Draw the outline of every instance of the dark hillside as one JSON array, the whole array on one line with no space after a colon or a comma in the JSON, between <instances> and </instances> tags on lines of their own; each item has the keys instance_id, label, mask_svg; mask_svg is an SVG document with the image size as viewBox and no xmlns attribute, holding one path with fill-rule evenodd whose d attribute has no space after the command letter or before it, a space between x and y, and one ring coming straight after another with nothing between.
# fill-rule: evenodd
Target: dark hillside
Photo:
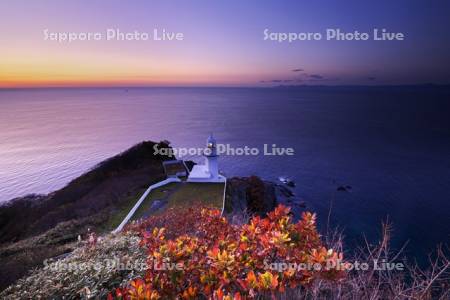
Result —
<instances>
[{"instance_id":1,"label":"dark hillside","mask_svg":"<svg viewBox=\"0 0 450 300\"><path fill-rule=\"evenodd\" d=\"M129 205L134 203L142 191L152 183L163 180L165 176L162 161L170 158L166 156L154 155L154 142L148 141L136 145L122 153L104 161L83 175L75 179L65 187L48 195L32 195L11 200L0 207L0 263L2 267L0 271L0 277L6 282L0 282L0 289L24 274L29 269L41 263L45 259L70 251L79 234L83 236L89 228L97 232L111 230L117 220L121 220L116 216L129 209ZM159 147L168 147L168 144L160 143Z\"/></svg>"}]
</instances>

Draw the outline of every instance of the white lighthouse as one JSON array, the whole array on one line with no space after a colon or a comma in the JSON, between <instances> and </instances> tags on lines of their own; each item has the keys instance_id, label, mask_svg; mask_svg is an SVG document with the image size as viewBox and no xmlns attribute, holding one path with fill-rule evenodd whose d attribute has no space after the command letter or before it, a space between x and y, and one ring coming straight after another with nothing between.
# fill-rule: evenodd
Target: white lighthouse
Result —
<instances>
[{"instance_id":1,"label":"white lighthouse","mask_svg":"<svg viewBox=\"0 0 450 300\"><path fill-rule=\"evenodd\" d=\"M217 143L212 134L207 138L206 147L203 154L205 158L205 164L201 165L195 165L189 175L187 181L190 182L225 182L225 177L219 174L218 161L217 147Z\"/></svg>"}]
</instances>

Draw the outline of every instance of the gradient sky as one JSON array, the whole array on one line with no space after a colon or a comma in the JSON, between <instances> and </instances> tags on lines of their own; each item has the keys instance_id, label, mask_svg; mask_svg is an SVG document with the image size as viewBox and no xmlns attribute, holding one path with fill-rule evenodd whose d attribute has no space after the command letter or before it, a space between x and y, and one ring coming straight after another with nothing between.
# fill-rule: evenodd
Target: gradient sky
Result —
<instances>
[{"instance_id":1,"label":"gradient sky","mask_svg":"<svg viewBox=\"0 0 450 300\"><path fill-rule=\"evenodd\" d=\"M450 1L414 1L410 0L382 1L214 1L143 1L95 0L73 1L49 0L45 1L1 0L0 5L0 87L29 86L141 86L145 85L174 86L266 86L282 84L383 84L450 83L450 40L448 30L450 26ZM363 31L372 32L373 28L384 28L407 35L405 41L306 41L290 43L279 43L262 40L265 27L274 32L323 32L328 28L340 28L345 31ZM150 32L155 28L184 33L184 40L168 42L142 41L90 41L66 43L44 41L43 29L48 29L52 32L104 32L108 28L118 28L122 31ZM292 69L304 69L293 73Z\"/></svg>"}]
</instances>

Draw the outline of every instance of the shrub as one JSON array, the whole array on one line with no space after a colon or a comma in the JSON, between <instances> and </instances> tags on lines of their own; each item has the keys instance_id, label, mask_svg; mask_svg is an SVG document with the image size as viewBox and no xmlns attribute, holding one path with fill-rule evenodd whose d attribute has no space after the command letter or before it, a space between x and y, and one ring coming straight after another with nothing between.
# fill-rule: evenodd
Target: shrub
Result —
<instances>
[{"instance_id":1,"label":"shrub","mask_svg":"<svg viewBox=\"0 0 450 300\"><path fill-rule=\"evenodd\" d=\"M290 209L280 205L265 218L257 216L252 218L249 223L241 226L230 224L217 210L205 208L188 209L184 211L169 210L162 215L151 217L145 221L128 227L128 230L140 231L142 236L141 245L148 249L148 269L144 278L133 280L125 287L116 289L109 295L109 299L144 299L175 298L192 299L196 298L227 299L255 298L259 295L272 295L285 292L286 288L307 287L318 279L322 280L337 281L345 275L343 271L327 268L327 263L332 263L336 266L343 265L342 255L324 247L316 230L315 215L308 212L304 213L298 222L294 223L289 213ZM275 263L291 263L317 266L316 268L297 270L268 268Z\"/></svg>"}]
</instances>

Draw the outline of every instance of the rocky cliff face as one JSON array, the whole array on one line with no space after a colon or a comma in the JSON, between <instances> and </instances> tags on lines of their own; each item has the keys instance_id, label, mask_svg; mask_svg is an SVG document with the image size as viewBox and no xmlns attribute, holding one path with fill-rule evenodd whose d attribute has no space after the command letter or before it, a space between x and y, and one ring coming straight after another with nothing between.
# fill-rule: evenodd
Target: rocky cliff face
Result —
<instances>
[{"instance_id":1,"label":"rocky cliff face","mask_svg":"<svg viewBox=\"0 0 450 300\"><path fill-rule=\"evenodd\" d=\"M225 212L228 214L256 214L261 216L265 216L269 212L273 210L278 204L283 204L292 207L294 212L295 212L305 204L303 202L296 198L294 194L287 186L268 181L265 181L256 176L252 176L250 177L234 177L227 180L227 187L225 203Z\"/></svg>"},{"instance_id":2,"label":"rocky cliff face","mask_svg":"<svg viewBox=\"0 0 450 300\"><path fill-rule=\"evenodd\" d=\"M254 176L249 177L235 177L227 180L226 202L225 206L228 213L239 213L245 211L255 214L263 215L272 210L277 205L277 201L275 192L275 188L273 184L269 182L265 182L258 177Z\"/></svg>"}]
</instances>

